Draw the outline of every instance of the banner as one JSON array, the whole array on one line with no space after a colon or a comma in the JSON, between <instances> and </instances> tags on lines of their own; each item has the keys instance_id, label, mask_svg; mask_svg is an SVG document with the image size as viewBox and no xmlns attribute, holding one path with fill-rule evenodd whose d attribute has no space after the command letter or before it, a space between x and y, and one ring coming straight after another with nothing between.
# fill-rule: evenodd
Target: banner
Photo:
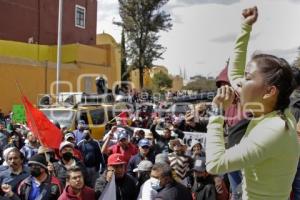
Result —
<instances>
[{"instance_id":1,"label":"banner","mask_svg":"<svg viewBox=\"0 0 300 200\"><path fill-rule=\"evenodd\" d=\"M184 137L183 140L185 144L189 147L190 147L193 140L198 140L201 144L204 149L205 149L206 145L206 133L202 132L182 132L184 133ZM142 128L130 127L135 130L134 131L135 133L136 129L138 130L142 130L146 133L147 132L151 132L150 129L144 129ZM161 135L162 133L163 135L163 130L156 130L157 133ZM173 132L172 131L172 136L175 137L177 137L177 134Z\"/></svg>"},{"instance_id":2,"label":"banner","mask_svg":"<svg viewBox=\"0 0 300 200\"><path fill-rule=\"evenodd\" d=\"M26 122L26 120L25 109L23 105L13 105L12 110L13 114L12 116L13 122L18 123L22 123L22 124Z\"/></svg>"}]
</instances>

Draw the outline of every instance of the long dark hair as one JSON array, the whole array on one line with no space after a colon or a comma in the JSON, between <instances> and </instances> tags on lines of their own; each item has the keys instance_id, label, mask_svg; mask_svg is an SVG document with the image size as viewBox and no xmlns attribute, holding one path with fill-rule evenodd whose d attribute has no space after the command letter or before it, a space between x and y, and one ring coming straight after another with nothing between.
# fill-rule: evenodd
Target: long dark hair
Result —
<instances>
[{"instance_id":1,"label":"long dark hair","mask_svg":"<svg viewBox=\"0 0 300 200\"><path fill-rule=\"evenodd\" d=\"M263 74L266 85L275 86L279 92L275 107L275 108L282 119L286 122L286 119L284 115L284 110L289 107L290 101L290 96L293 91L295 87L292 70L290 65L285 59L276 57L276 56L265 54L257 54L252 57L252 61L256 63L258 67L260 72ZM286 125L287 128L287 122Z\"/></svg>"}]
</instances>

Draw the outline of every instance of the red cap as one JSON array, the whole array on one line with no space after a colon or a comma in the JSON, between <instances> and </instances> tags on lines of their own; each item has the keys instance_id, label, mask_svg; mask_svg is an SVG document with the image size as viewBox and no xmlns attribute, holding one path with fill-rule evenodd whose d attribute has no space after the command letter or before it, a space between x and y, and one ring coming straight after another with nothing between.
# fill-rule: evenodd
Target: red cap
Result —
<instances>
[{"instance_id":1,"label":"red cap","mask_svg":"<svg viewBox=\"0 0 300 200\"><path fill-rule=\"evenodd\" d=\"M111 155L108 157L108 165L115 165L126 164L126 160L125 162L124 157L122 154L116 153Z\"/></svg>"}]
</instances>

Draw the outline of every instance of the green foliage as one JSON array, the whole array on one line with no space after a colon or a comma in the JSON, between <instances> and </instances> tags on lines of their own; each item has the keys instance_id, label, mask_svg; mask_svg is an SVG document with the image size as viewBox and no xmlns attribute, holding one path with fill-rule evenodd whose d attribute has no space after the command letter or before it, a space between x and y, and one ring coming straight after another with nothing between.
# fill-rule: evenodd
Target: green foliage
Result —
<instances>
[{"instance_id":1,"label":"green foliage","mask_svg":"<svg viewBox=\"0 0 300 200\"><path fill-rule=\"evenodd\" d=\"M158 32L162 30L166 31L170 30L172 26L171 21L170 15L163 11L162 12L162 7L170 0L119 0L119 13L121 18L121 22L114 22L123 28L126 36L126 47L127 60L134 68L138 68L140 72L140 85L143 89L143 69L146 67L153 67L153 61L158 59L162 59L162 55L166 49L158 43L159 37Z\"/></svg>"},{"instance_id":2,"label":"green foliage","mask_svg":"<svg viewBox=\"0 0 300 200\"><path fill-rule=\"evenodd\" d=\"M153 87L154 91L161 91L165 89L170 88L172 87L172 83L173 81L167 74L163 73L159 72L161 73L157 73L153 76L152 80L154 88Z\"/></svg>"},{"instance_id":3,"label":"green foliage","mask_svg":"<svg viewBox=\"0 0 300 200\"><path fill-rule=\"evenodd\" d=\"M293 66L300 68L300 47L298 47L298 50L299 54L295 61L293 62Z\"/></svg>"},{"instance_id":4,"label":"green foliage","mask_svg":"<svg viewBox=\"0 0 300 200\"><path fill-rule=\"evenodd\" d=\"M184 87L183 89L197 91L208 91L215 90L216 88L216 80L214 79L207 79L206 77L199 75L197 76L191 77L191 81L185 86Z\"/></svg>"}]
</instances>

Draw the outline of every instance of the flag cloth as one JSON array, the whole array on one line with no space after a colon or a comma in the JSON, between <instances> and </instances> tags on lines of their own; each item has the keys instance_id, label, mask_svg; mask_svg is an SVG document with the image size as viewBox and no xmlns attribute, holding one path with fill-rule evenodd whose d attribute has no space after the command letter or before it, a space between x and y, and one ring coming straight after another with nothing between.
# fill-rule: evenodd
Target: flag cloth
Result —
<instances>
[{"instance_id":1,"label":"flag cloth","mask_svg":"<svg viewBox=\"0 0 300 200\"><path fill-rule=\"evenodd\" d=\"M117 116L121 119L122 125L127 125L127 121L128 117L127 116L127 112L124 111L122 112Z\"/></svg>"},{"instance_id":2,"label":"flag cloth","mask_svg":"<svg viewBox=\"0 0 300 200\"><path fill-rule=\"evenodd\" d=\"M62 140L62 135L60 129L59 129L45 116L43 112L33 106L27 98L26 96L22 95L22 101L24 105L26 114L27 124L29 128L33 133L39 140L41 144L42 145L49 148L58 149L60 144Z\"/></svg>"},{"instance_id":3,"label":"flag cloth","mask_svg":"<svg viewBox=\"0 0 300 200\"><path fill-rule=\"evenodd\" d=\"M98 200L116 200L116 190L115 177L113 173L112 179L105 187L101 195Z\"/></svg>"}]
</instances>

